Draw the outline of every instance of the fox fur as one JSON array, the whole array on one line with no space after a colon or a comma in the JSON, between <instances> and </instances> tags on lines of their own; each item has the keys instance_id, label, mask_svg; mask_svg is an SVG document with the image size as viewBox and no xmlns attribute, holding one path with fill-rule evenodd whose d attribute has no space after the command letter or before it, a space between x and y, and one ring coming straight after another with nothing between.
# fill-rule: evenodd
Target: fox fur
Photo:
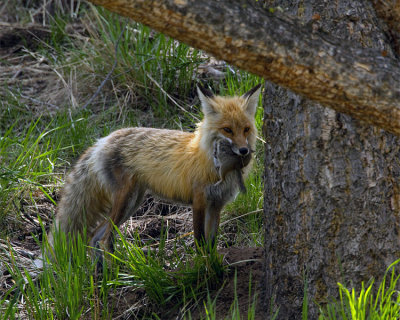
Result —
<instances>
[{"instance_id":1,"label":"fox fur","mask_svg":"<svg viewBox=\"0 0 400 320\"><path fill-rule=\"evenodd\" d=\"M260 90L260 84L242 96L228 97L215 96L205 88L197 87L204 117L193 133L172 130L137 127L120 129L99 140L82 155L67 177L58 206L53 227L48 237L51 246L53 242L53 233L56 228L69 236L82 232L85 227L92 246L108 249L113 227L110 221L119 226L135 213L147 191L170 201L192 205L194 234L197 241L214 241L218 229L220 212L225 204L237 194L240 188L234 166L224 173L224 178L218 186L212 188L221 178L214 162L214 143L218 140L228 141L232 153L246 157L255 147L256 137L255 116ZM251 166L250 159L241 170L243 177L247 176ZM224 151L217 155L223 163Z\"/></svg>"}]
</instances>

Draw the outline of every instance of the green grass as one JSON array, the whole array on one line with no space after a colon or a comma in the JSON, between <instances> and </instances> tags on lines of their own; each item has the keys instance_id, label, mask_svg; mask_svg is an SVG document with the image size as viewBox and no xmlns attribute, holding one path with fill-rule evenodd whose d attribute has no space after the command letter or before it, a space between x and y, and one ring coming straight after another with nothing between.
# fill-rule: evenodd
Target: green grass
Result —
<instances>
[{"instance_id":1,"label":"green grass","mask_svg":"<svg viewBox=\"0 0 400 320\"><path fill-rule=\"evenodd\" d=\"M193 307L204 303L205 319L219 319L215 308L216 298L211 300L210 293L223 286L223 280L228 268L223 264L222 258L215 249L197 253L191 248L185 247L184 242L175 244L173 252L167 255L165 251L165 237L162 236L158 247L149 246L149 253L144 253L139 235L137 233L135 241L127 241L119 231L120 238L117 242L115 254L107 254L101 275L97 278L95 268L96 262L91 259L92 250L86 246L86 241L78 237L74 243L67 242L64 234L55 234L55 246L40 275L33 275L21 267L14 257L15 253L12 247L8 248L11 258L11 262L8 268L14 283L13 287L2 295L0 302L0 314L3 314L3 320L17 318L21 311L27 313L32 319L44 319L59 318L80 319L85 316L94 319L109 319L118 308L116 299L123 291L125 295L133 295L137 292L144 292L146 297L138 302L148 307L131 312L139 319L178 314L185 315L185 319L190 319ZM236 294L231 307L231 319L242 319L238 307L238 298ZM252 299L249 308L249 319L254 319L256 299L249 284L249 295ZM130 315L129 306L126 306L126 316Z\"/></svg>"},{"instance_id":2,"label":"green grass","mask_svg":"<svg viewBox=\"0 0 400 320\"><path fill-rule=\"evenodd\" d=\"M89 309L89 305L97 299L101 299L101 294L107 295L110 288L107 284L108 276L115 276L105 272L103 276L104 280L99 283L96 282L94 268L95 265L87 254L87 248L79 236L74 243L66 241L65 235L60 234L55 237L54 257L52 256L53 263L45 263L43 271L38 276L30 274L26 269L21 269L13 256L13 250L11 247L12 261L9 271L15 281L15 285L4 296L2 306L10 310L15 307L12 305L19 300L24 300L24 306L23 310L33 319L50 319L55 317L59 319L78 319ZM99 296L95 295L100 292Z\"/></svg>"},{"instance_id":3,"label":"green grass","mask_svg":"<svg viewBox=\"0 0 400 320\"><path fill-rule=\"evenodd\" d=\"M93 132L95 127L88 128L88 120L83 117L77 116L71 123L65 113L58 115L52 119L41 117L28 121L20 120L16 117L13 124L3 132L0 138L0 156L2 160L0 164L0 204L3 220L6 215L18 214L18 210L14 211L19 206L20 198L31 198L33 193L40 191L51 201L55 202L50 195L58 188L62 179L62 174L66 167L70 166L71 160L77 156L86 146L94 141ZM7 120L12 115L8 113ZM88 135L93 137L88 139Z\"/></svg>"},{"instance_id":4,"label":"green grass","mask_svg":"<svg viewBox=\"0 0 400 320\"><path fill-rule=\"evenodd\" d=\"M171 126L172 122L165 121L168 116L177 121L177 111L182 112L187 115L188 111L184 109L185 98L194 91L195 70L204 60L199 51L177 42L142 25L123 19L119 16L108 12L100 8L91 7L86 19L89 27L90 37L90 43L85 45L87 50L83 51L80 46L75 48L70 59L72 67L88 71L80 75L78 82L97 82L104 79L115 63L115 67L108 84L110 90L124 109L131 107L136 104L140 107L150 108L156 118L163 118L164 124ZM137 98L141 100L139 105Z\"/></svg>"},{"instance_id":5,"label":"green grass","mask_svg":"<svg viewBox=\"0 0 400 320\"><path fill-rule=\"evenodd\" d=\"M222 258L215 249L205 252L199 254L194 250L183 245L183 249L175 247L172 253L167 255L164 250L164 241L160 241L159 246L156 250L149 248L146 254L140 246L140 237L138 234L135 242L127 242L119 231L121 239L121 251L111 256L118 261L127 271L126 279L136 284L137 287L144 289L151 300L159 306L164 307L179 306L179 301L185 300L185 304L189 304L205 295L207 288L222 284L223 275L226 271L226 266L222 263ZM188 259L182 260L182 251ZM171 311L176 311L173 307Z\"/></svg>"},{"instance_id":6,"label":"green grass","mask_svg":"<svg viewBox=\"0 0 400 320\"><path fill-rule=\"evenodd\" d=\"M390 265L386 271L383 278L378 287L371 281L366 286L363 282L358 292L353 288L349 289L338 282L339 295L340 299L332 302L320 310L321 314L318 320L324 320L339 319L346 320L350 319L365 320L390 320L399 319L400 311L400 297L398 289L398 283L400 276L398 270L399 259Z\"/></svg>"},{"instance_id":7,"label":"green grass","mask_svg":"<svg viewBox=\"0 0 400 320\"><path fill-rule=\"evenodd\" d=\"M44 264L43 270L39 275L30 273L25 269L21 269L14 256L15 252L10 247L11 261L8 269L14 281L14 285L0 299L0 313L4 319L15 319L21 310L18 302L23 301L24 311L33 319L79 319L87 317L94 319L107 319L112 317L118 304L117 297L122 289L128 297L142 292L142 298L135 297L142 306L135 311L138 319L170 316L175 318L177 314L190 318L191 311L195 306L204 304L206 319L216 319L215 299L211 299L210 291L221 288L228 267L222 263L222 256L214 249L201 254L189 248L177 246L171 254L165 255L162 240L157 248L149 248L148 252L144 253L139 236L132 242L128 242L118 230L120 238L117 242L117 251L113 254L107 254L100 275L96 270L96 261L92 259L92 249L86 246L86 241L79 236L74 242L67 241L64 234L56 232L54 250L46 249L49 254ZM248 319L254 319L256 299L249 284L249 292L250 302ZM238 307L239 299L236 295L231 307L231 319L242 319ZM130 315L129 307L127 309L126 316Z\"/></svg>"},{"instance_id":8,"label":"green grass","mask_svg":"<svg viewBox=\"0 0 400 320\"><path fill-rule=\"evenodd\" d=\"M228 267L216 251L198 252L179 238L172 246L167 247L164 234L158 245L144 253L139 235L132 241L127 241L121 233L114 254L108 255L101 276L96 276L95 265L85 241L79 238L73 243L67 242L64 235L57 235L54 254L40 274L33 274L30 266L21 260L19 253L10 245L3 245L28 231L22 215L43 216L40 206L45 198L49 217L54 213L58 195L66 174L81 153L98 139L121 127L137 125L192 130L201 117L199 103L196 97L197 67L208 59L203 53L138 24L98 8L83 5L75 10L79 18L72 17L70 8L57 10L55 15L45 17L51 36L40 41L35 52L21 53L21 57L29 56L28 63L46 63L53 72L52 82L57 82L60 86L49 87L47 94L28 96L27 86L0 83L0 239L8 239L0 243L0 265L3 271L5 265L11 276L0 290L0 319L30 318L35 319L109 319L123 313L138 318L159 318L168 312L189 318L196 305L204 306L206 319L216 319L216 299L213 294L222 286L228 272ZM226 209L227 219L238 217L235 221L243 223L241 215L262 207L261 152L257 151L257 160L254 171L247 182L248 194L238 197L237 201ZM204 79L219 94L242 94L261 81L258 77L236 70L221 80ZM260 245L262 224L259 212L246 217L252 221L250 238L244 223L241 227L245 236L236 238L236 245ZM117 308L121 295L132 296L140 305L124 304L125 310ZM15 18L20 21L29 21L30 13L17 1L19 15ZM74 34L70 26L78 21L84 22L85 33ZM63 95L56 104L47 102L46 97L53 94L59 89ZM239 318L238 301L236 296L229 318ZM257 127L261 129L262 113L261 107L257 114ZM99 87L104 81L104 85L92 101L83 108ZM255 303L249 309L249 320L255 315ZM40 0L34 2L35 8L43 4ZM12 66L12 61L5 61L7 66Z\"/></svg>"},{"instance_id":9,"label":"green grass","mask_svg":"<svg viewBox=\"0 0 400 320\"><path fill-rule=\"evenodd\" d=\"M67 242L63 234L56 235L54 255L39 275L31 274L31 269L20 261L19 255L8 241L27 231L21 216L26 202L33 215L41 215L37 202L44 198L53 204L50 211L54 212L56 198L68 170L79 155L96 140L119 128L137 125L192 130L201 115L196 97L197 67L207 61L207 57L200 52L143 26L91 5L69 8L65 2L59 0L56 12L53 16L46 15L46 23L50 30L50 37L41 41L37 51L28 54L39 65L44 61L51 69L65 92L57 107L25 99L27 86L0 84L0 237L0 268L6 267L11 276L10 287L0 287L0 319L30 318L35 319L109 319L122 314L127 317L161 319L167 312L190 319L196 305L203 307L204 319L221 319L217 306L217 289L223 286L229 268L215 250L199 253L179 238L168 249L164 232L155 248L150 242L146 253L138 233L133 241L129 241L120 233L114 254L108 254L101 275L96 274L92 253L80 237L74 243ZM335 300L320 309L320 319L398 319L400 300L397 288L399 275L395 269L399 261L395 261L388 269L382 282L377 286L372 282L362 286L359 291L338 284L339 300ZM220 239L229 242L223 231L227 224L236 231L233 246L260 246L264 244L262 209L263 201L263 167L264 151L263 142L258 140L254 169L246 181L247 193L239 195L234 203L224 209ZM262 80L238 69L227 70L224 80L203 79L217 93L224 95L243 94ZM256 297L249 281L249 312L245 315L239 313L239 296L235 295L228 319L255 318ZM7 9L11 16L22 23L31 22L31 11L23 7L23 1L8 2ZM303 299L303 319L307 319L309 303L306 284ZM261 107L257 110L256 121L257 129L261 132L263 111ZM122 311L118 305L122 297L131 297L137 304L125 303ZM84 32L76 33L70 24L82 21ZM40 0L30 1L36 11L44 3ZM105 84L91 102L86 104L103 82ZM46 94L51 95L58 87L50 88ZM280 318L278 309L270 318ZM9 67L13 64L11 60L2 62Z\"/></svg>"},{"instance_id":10,"label":"green grass","mask_svg":"<svg viewBox=\"0 0 400 320\"><path fill-rule=\"evenodd\" d=\"M240 313L239 300L236 289L237 287L237 274L235 270L234 282L234 286L235 290L234 295L234 299L230 307L230 312L228 316L222 317L221 314L217 308L217 303L218 295L213 299L208 292L207 298L203 300L203 315L202 319L206 320L229 319L244 319L242 314ZM249 300L248 311L246 317L249 320L254 320L256 316L257 295L252 291L251 278L251 274L250 273L249 282ZM190 311L186 319L192 319Z\"/></svg>"}]
</instances>

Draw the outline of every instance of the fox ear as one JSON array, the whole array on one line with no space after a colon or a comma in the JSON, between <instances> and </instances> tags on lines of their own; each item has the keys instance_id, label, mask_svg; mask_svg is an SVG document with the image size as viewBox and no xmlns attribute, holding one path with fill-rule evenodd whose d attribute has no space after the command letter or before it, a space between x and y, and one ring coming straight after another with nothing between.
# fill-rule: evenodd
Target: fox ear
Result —
<instances>
[{"instance_id":1,"label":"fox ear","mask_svg":"<svg viewBox=\"0 0 400 320\"><path fill-rule=\"evenodd\" d=\"M197 85L197 90L199 98L201 102L201 105L202 111L205 115L208 114L215 113L215 111L210 102L214 97L214 95L211 91L200 85Z\"/></svg>"},{"instance_id":2,"label":"fox ear","mask_svg":"<svg viewBox=\"0 0 400 320\"><path fill-rule=\"evenodd\" d=\"M261 89L261 84L259 84L253 88L246 93L242 96L246 101L246 103L244 107L246 112L251 116L254 117L255 115L259 99L259 97Z\"/></svg>"}]
</instances>

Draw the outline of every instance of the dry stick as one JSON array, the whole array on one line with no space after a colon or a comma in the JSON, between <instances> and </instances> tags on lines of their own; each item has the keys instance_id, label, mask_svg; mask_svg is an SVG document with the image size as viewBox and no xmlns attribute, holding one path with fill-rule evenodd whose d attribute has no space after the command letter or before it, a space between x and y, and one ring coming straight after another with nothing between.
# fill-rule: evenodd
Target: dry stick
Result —
<instances>
[{"instance_id":1,"label":"dry stick","mask_svg":"<svg viewBox=\"0 0 400 320\"><path fill-rule=\"evenodd\" d=\"M233 221L249 215L252 214L256 213L261 212L264 210L262 209L259 209L252 211L233 218L224 222L219 225L222 226L223 226Z\"/></svg>"},{"instance_id":2,"label":"dry stick","mask_svg":"<svg viewBox=\"0 0 400 320\"><path fill-rule=\"evenodd\" d=\"M118 51L119 43L125 30L126 30L127 23L126 22L116 42L115 47L115 59L113 65L111 69L105 78L99 86L96 91L91 97L85 104L82 108L84 109L90 104L91 104L94 99L95 99L102 89L107 81L109 80L117 64L118 60Z\"/></svg>"},{"instance_id":3,"label":"dry stick","mask_svg":"<svg viewBox=\"0 0 400 320\"><path fill-rule=\"evenodd\" d=\"M45 105L58 109L60 109L61 108L57 105L47 102L42 101L35 98L33 98L22 93L18 93L20 96L21 97L29 100L33 102L38 104Z\"/></svg>"},{"instance_id":4,"label":"dry stick","mask_svg":"<svg viewBox=\"0 0 400 320\"><path fill-rule=\"evenodd\" d=\"M172 239L166 240L165 243L169 243L173 241L179 240L187 237L193 234L195 232L191 231L179 236ZM152 244L147 247L153 247L151 248L158 247L160 243L160 242L159 242Z\"/></svg>"}]
</instances>

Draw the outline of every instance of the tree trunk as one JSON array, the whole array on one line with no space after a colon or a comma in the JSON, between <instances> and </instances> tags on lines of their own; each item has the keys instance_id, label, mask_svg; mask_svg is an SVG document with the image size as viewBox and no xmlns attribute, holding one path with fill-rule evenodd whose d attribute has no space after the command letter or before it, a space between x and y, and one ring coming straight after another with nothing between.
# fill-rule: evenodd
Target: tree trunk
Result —
<instances>
[{"instance_id":1,"label":"tree trunk","mask_svg":"<svg viewBox=\"0 0 400 320\"><path fill-rule=\"evenodd\" d=\"M337 282L359 288L362 281L368 281L372 276L379 281L390 263L400 257L400 204L399 189L400 163L399 156L400 142L397 137L330 109L326 109L283 88L267 82L264 97L265 114L264 133L266 141L265 177L266 255L266 307L279 307L279 319L301 319L302 305L306 282L309 305L309 319L317 319L318 308L314 301L322 305L327 302L329 296L337 296ZM349 0L329 1L319 0L271 1L271 5L280 6L306 23L314 19L323 30L334 36L392 54L387 35L382 32L372 4L362 0Z\"/></svg>"}]
</instances>

